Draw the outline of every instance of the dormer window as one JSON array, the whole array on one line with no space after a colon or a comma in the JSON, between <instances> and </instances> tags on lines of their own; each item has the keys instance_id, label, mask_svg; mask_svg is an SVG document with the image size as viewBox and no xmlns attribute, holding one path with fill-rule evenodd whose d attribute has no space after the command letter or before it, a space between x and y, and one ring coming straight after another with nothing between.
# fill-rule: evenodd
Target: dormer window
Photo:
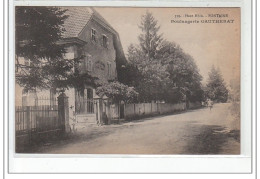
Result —
<instances>
[{"instance_id":1,"label":"dormer window","mask_svg":"<svg viewBox=\"0 0 260 179\"><path fill-rule=\"evenodd\" d=\"M96 30L95 29L91 29L91 38L93 42L96 42Z\"/></svg>"},{"instance_id":2,"label":"dormer window","mask_svg":"<svg viewBox=\"0 0 260 179\"><path fill-rule=\"evenodd\" d=\"M102 36L102 46L106 48L107 48L107 43L108 41L107 36L103 35Z\"/></svg>"}]
</instances>

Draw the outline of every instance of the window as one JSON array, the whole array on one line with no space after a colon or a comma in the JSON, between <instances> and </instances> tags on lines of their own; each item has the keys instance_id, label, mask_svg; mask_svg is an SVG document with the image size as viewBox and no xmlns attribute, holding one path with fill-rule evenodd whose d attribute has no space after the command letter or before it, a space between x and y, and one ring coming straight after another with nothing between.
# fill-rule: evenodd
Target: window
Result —
<instances>
[{"instance_id":1,"label":"window","mask_svg":"<svg viewBox=\"0 0 260 179\"><path fill-rule=\"evenodd\" d=\"M95 42L96 42L96 30L95 29L91 29L91 40Z\"/></svg>"},{"instance_id":2,"label":"window","mask_svg":"<svg viewBox=\"0 0 260 179\"><path fill-rule=\"evenodd\" d=\"M109 62L107 63L108 69L108 75L110 78L111 75L111 71L112 73L111 68L111 63Z\"/></svg>"},{"instance_id":3,"label":"window","mask_svg":"<svg viewBox=\"0 0 260 179\"><path fill-rule=\"evenodd\" d=\"M102 46L106 48L107 48L107 43L108 41L106 36L104 35L102 35Z\"/></svg>"},{"instance_id":4,"label":"window","mask_svg":"<svg viewBox=\"0 0 260 179\"><path fill-rule=\"evenodd\" d=\"M93 60L89 59L87 61L87 69L88 71L92 71L92 61Z\"/></svg>"},{"instance_id":5,"label":"window","mask_svg":"<svg viewBox=\"0 0 260 179\"><path fill-rule=\"evenodd\" d=\"M87 99L93 99L93 89L87 88Z\"/></svg>"},{"instance_id":6,"label":"window","mask_svg":"<svg viewBox=\"0 0 260 179\"><path fill-rule=\"evenodd\" d=\"M85 67L87 71L92 71L92 60L91 60L89 55L87 55L85 59Z\"/></svg>"}]
</instances>

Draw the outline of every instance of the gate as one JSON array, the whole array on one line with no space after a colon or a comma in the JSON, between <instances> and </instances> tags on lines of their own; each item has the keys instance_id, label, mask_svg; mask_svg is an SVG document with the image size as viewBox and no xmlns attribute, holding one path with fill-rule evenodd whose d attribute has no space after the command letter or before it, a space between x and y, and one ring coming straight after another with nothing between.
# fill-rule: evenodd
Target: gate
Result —
<instances>
[{"instance_id":1,"label":"gate","mask_svg":"<svg viewBox=\"0 0 260 179\"><path fill-rule=\"evenodd\" d=\"M89 99L79 98L79 99L76 103L76 114L94 114L94 101L93 99Z\"/></svg>"}]
</instances>

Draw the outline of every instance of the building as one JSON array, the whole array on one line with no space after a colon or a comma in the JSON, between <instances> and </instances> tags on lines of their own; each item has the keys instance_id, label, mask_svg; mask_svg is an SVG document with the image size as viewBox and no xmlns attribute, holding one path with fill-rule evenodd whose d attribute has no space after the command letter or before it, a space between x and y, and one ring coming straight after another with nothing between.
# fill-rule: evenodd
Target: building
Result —
<instances>
[{"instance_id":1,"label":"building","mask_svg":"<svg viewBox=\"0 0 260 179\"><path fill-rule=\"evenodd\" d=\"M64 25L65 31L63 35L63 39L56 43L61 44L65 44L67 52L63 58L72 59L84 55L84 57L76 67L80 73L87 73L94 77L98 77L99 81L105 82L109 80L118 80L118 70L126 61L118 33L114 29L94 8L86 7L61 7L67 10L65 14L69 17L65 20ZM69 99L69 104L72 110L71 113L74 113L78 115L90 113L93 113L93 97L96 96L94 87L90 84L84 87L84 89L70 89L65 92ZM16 105L22 105L26 106L39 105L39 100L43 99L52 99L57 97L56 91L48 90L36 90L36 92L29 92L23 91L23 89L16 84ZM27 64L30 60L24 60Z\"/></svg>"}]
</instances>

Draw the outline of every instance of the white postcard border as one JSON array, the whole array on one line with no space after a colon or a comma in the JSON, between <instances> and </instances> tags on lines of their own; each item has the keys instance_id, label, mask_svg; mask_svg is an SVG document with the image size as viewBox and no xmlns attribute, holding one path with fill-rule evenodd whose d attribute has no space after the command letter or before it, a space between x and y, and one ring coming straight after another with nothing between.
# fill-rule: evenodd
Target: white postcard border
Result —
<instances>
[{"instance_id":1,"label":"white postcard border","mask_svg":"<svg viewBox=\"0 0 260 179\"><path fill-rule=\"evenodd\" d=\"M9 100L9 172L12 173L250 173L252 170L251 166L252 162L252 147L251 143L252 125L251 107L252 101L251 91L252 84L251 67L251 5L250 1L243 0L239 1L200 1L196 2L186 1L169 2L147 1L93 1L95 2L77 1L73 2L69 1L17 1L14 3L10 0L9 11ZM14 5L44 5L48 6L52 5L61 6L120 6L143 7L241 7L241 95L241 155L230 156L216 155L199 156L197 155L193 156L167 155L86 155L82 154L78 155L56 155L38 154L30 155L14 154L14 122L14 94L14 65L13 61L14 55L14 30L14 13L13 9Z\"/></svg>"}]
</instances>

